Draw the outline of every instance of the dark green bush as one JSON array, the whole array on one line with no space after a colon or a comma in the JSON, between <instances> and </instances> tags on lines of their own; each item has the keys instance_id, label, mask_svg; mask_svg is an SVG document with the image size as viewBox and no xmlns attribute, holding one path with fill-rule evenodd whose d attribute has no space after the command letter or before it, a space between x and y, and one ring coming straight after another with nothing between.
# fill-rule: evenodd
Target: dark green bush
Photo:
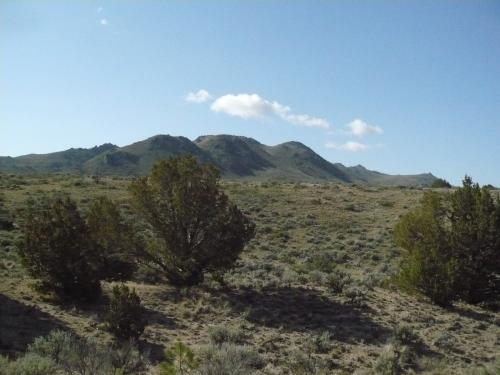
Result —
<instances>
[{"instance_id":1,"label":"dark green bush","mask_svg":"<svg viewBox=\"0 0 500 375\"><path fill-rule=\"evenodd\" d=\"M219 273L229 269L234 265L245 245L254 236L255 230L254 223L236 207L220 189L219 182L219 173L215 167L208 165L199 165L193 156L167 159L159 162L154 166L150 176L138 179L131 184L130 189L134 207L150 228L154 235L149 244L142 253L142 258L162 272L171 284L178 286L194 285L203 282L205 272Z\"/></svg>"},{"instance_id":2,"label":"dark green bush","mask_svg":"<svg viewBox=\"0 0 500 375\"><path fill-rule=\"evenodd\" d=\"M500 203L498 199L494 201L488 189L481 188L466 176L463 182L463 186L446 197L429 191L425 194L420 206L402 218L394 230L396 243L406 250L401 265L401 270L397 280L404 288L420 292L430 297L434 303L445 306L460 298L471 303L476 303L491 300L498 296L499 287L498 283L500 271Z\"/></svg>"},{"instance_id":3,"label":"dark green bush","mask_svg":"<svg viewBox=\"0 0 500 375\"><path fill-rule=\"evenodd\" d=\"M444 179L438 178L432 183L431 187L434 188L451 188L452 186L449 182Z\"/></svg>"},{"instance_id":4,"label":"dark green bush","mask_svg":"<svg viewBox=\"0 0 500 375\"><path fill-rule=\"evenodd\" d=\"M134 290L130 290L125 284L120 286L114 286L105 318L108 330L116 337L121 340L136 339L143 333L145 327L144 310L139 297Z\"/></svg>"},{"instance_id":5,"label":"dark green bush","mask_svg":"<svg viewBox=\"0 0 500 375\"><path fill-rule=\"evenodd\" d=\"M67 197L45 198L38 202L30 202L25 219L23 229L24 235L19 251L23 264L31 275L39 280L42 288L53 292L62 297L67 297L75 299L90 299L96 297L100 292L101 269L100 256L97 248L91 240L88 228L84 220L81 216L74 201Z\"/></svg>"},{"instance_id":6,"label":"dark green bush","mask_svg":"<svg viewBox=\"0 0 500 375\"><path fill-rule=\"evenodd\" d=\"M86 216L86 221L92 241L97 245L100 251L103 272L102 277L108 280L126 280L130 279L137 268L134 256L135 250L138 245L134 235L134 228L128 223L124 219L117 204L108 198L104 197L100 197L92 201Z\"/></svg>"},{"instance_id":7,"label":"dark green bush","mask_svg":"<svg viewBox=\"0 0 500 375\"><path fill-rule=\"evenodd\" d=\"M198 359L190 347L181 342L177 342L165 351L165 359L159 366L160 370L159 375L187 375L192 373L192 370L196 369L199 365Z\"/></svg>"}]
</instances>

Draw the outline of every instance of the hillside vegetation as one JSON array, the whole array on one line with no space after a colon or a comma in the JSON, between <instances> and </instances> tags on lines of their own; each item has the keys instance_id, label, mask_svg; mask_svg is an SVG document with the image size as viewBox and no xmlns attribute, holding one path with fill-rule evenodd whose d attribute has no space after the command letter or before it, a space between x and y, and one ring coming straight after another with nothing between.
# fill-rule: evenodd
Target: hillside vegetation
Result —
<instances>
[{"instance_id":1,"label":"hillside vegetation","mask_svg":"<svg viewBox=\"0 0 500 375\"><path fill-rule=\"evenodd\" d=\"M144 318L145 326L138 343L140 353L149 353L150 363L147 372L167 374L183 358L203 374L394 374L411 373L434 374L497 374L493 368L500 352L500 312L458 301L446 309L436 306L423 296L402 293L390 282L397 273L402 251L394 243L392 231L400 217L418 205L424 193L420 188L382 187L333 183L283 183L228 181L222 183L223 192L256 224L256 235L242 253L235 267L221 280L209 275L202 284L186 289L170 287L160 275L140 266L126 285L131 289L116 289L117 281L102 281L102 296L88 304L60 303L49 294L33 290L34 281L21 264L17 249L21 236L20 228L27 201L55 193L69 195L85 216L97 197L105 196L116 202L127 220L134 220L128 189L131 181L126 177L103 178L99 181L74 175L1 175L0 186L4 196L5 207L3 216L17 225L0 231L0 353L14 357L27 351L36 356L43 343L27 348L37 337L45 336L57 329L70 332L72 336L52 333L72 347L76 337L85 338L85 351L96 350L91 344L108 345L112 341L106 311L109 301L114 301L114 316L120 316L121 306L136 306L138 297L145 311L134 310L140 325ZM214 372L213 363L229 363L231 358L239 360L241 372Z\"/></svg>"}]
</instances>

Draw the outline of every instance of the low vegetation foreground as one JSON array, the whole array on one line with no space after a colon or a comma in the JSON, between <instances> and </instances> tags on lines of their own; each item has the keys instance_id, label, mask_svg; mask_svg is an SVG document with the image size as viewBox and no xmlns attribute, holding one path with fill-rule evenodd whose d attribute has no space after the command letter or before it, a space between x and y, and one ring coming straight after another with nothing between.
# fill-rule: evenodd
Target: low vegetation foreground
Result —
<instances>
[{"instance_id":1,"label":"low vegetation foreground","mask_svg":"<svg viewBox=\"0 0 500 375\"><path fill-rule=\"evenodd\" d=\"M368 186L338 183L288 183L219 181L217 169L199 166L193 159L180 158L158 163L149 176L135 180L125 177L84 177L73 175L0 175L0 374L220 374L500 374L500 314L498 310L498 287L500 264L500 205L493 190L478 188L468 178L461 189Z\"/></svg>"}]
</instances>

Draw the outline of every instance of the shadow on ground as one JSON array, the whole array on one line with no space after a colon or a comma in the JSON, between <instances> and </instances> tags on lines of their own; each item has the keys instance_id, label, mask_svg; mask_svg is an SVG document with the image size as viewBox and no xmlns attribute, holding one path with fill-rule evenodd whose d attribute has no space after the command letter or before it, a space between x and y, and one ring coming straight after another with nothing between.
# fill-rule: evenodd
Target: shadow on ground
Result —
<instances>
[{"instance_id":1,"label":"shadow on ground","mask_svg":"<svg viewBox=\"0 0 500 375\"><path fill-rule=\"evenodd\" d=\"M314 332L327 330L333 333L336 339L344 342L351 343L362 341L369 343L379 343L385 341L390 334L390 330L380 325L369 318L368 314L370 310L366 307L356 308L352 306L334 301L318 291L311 289L289 287L291 288L270 288L262 291L248 290L224 290L224 296L229 302L235 312L246 314L249 321L269 327L280 328L286 331L305 332L309 331Z\"/></svg>"},{"instance_id":2,"label":"shadow on ground","mask_svg":"<svg viewBox=\"0 0 500 375\"><path fill-rule=\"evenodd\" d=\"M29 344L33 342L35 338L46 335L51 331L55 329L66 329L62 322L36 308L10 298L4 295L0 294L0 354L12 355L24 351Z\"/></svg>"}]
</instances>

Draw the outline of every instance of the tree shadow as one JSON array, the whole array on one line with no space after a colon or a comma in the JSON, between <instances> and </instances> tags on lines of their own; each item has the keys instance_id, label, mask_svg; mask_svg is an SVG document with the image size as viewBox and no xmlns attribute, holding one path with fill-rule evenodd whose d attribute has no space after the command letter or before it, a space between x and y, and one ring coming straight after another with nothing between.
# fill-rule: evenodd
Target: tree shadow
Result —
<instances>
[{"instance_id":1,"label":"tree shadow","mask_svg":"<svg viewBox=\"0 0 500 375\"><path fill-rule=\"evenodd\" d=\"M305 332L330 331L337 340L349 343L361 342L372 343L379 343L385 341L390 334L390 330L380 325L369 318L367 314L371 311L369 307L354 307L350 305L336 302L332 300L318 291L304 288L287 287L277 287L259 291L244 289L223 291L225 297L229 302L235 312L246 314L247 319L254 323L291 332Z\"/></svg>"},{"instance_id":2,"label":"tree shadow","mask_svg":"<svg viewBox=\"0 0 500 375\"><path fill-rule=\"evenodd\" d=\"M144 318L145 318L148 325L150 325L157 324L165 327L169 329L174 329L176 326L176 321L172 318L161 312L148 308L144 308Z\"/></svg>"},{"instance_id":3,"label":"tree shadow","mask_svg":"<svg viewBox=\"0 0 500 375\"><path fill-rule=\"evenodd\" d=\"M13 355L25 351L28 345L32 343L35 338L46 335L51 331L55 329L67 329L62 322L50 315L34 307L0 294L0 354Z\"/></svg>"},{"instance_id":4,"label":"tree shadow","mask_svg":"<svg viewBox=\"0 0 500 375\"><path fill-rule=\"evenodd\" d=\"M449 311L454 312L460 315L460 316L468 318L474 320L484 322L488 322L495 325L500 326L500 323L499 323L493 319L494 315L490 312L481 312L472 310L458 306L452 306L449 310Z\"/></svg>"},{"instance_id":5,"label":"tree shadow","mask_svg":"<svg viewBox=\"0 0 500 375\"><path fill-rule=\"evenodd\" d=\"M157 363L165 359L165 353L164 355L165 346L142 339L137 342L139 349L141 353L148 353L148 356L152 363Z\"/></svg>"}]
</instances>

